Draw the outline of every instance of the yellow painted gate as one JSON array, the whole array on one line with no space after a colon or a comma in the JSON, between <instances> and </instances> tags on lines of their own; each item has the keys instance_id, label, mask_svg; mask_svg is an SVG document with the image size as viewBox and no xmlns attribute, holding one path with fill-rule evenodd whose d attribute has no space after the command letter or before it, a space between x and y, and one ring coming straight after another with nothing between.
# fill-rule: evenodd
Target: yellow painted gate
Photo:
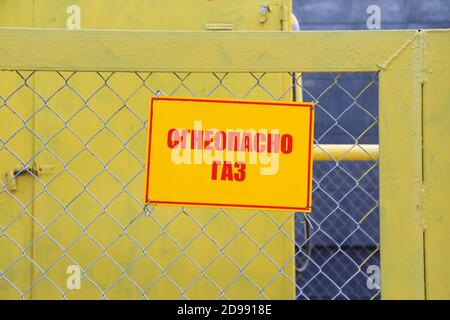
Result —
<instances>
[{"instance_id":1,"label":"yellow painted gate","mask_svg":"<svg viewBox=\"0 0 450 320\"><path fill-rule=\"evenodd\" d=\"M8 140L8 151L1 154L2 170L10 173L7 178L8 190L0 199L2 225L15 224L2 239L2 269L8 269L7 278L13 286L4 282L0 288L0 297L11 298L21 296L34 299L66 297L71 298L177 298L181 297L200 298L255 298L261 296L276 298L291 298L295 297L293 226L293 217L287 213L268 213L265 217L246 210L227 210L219 213L216 209L156 208L148 218L142 208L144 155L146 148L146 121L149 97L158 93L164 95L222 97L229 92L251 99L267 99L267 93L280 94L290 86L291 78L286 75L267 75L264 79L267 92L256 90L246 93L242 85L255 77L251 75L216 73L207 74L164 72L139 73L119 72L2 72L2 95L18 115L2 126L2 136ZM79 15L79 27L101 29L173 29L217 31L230 30L279 30L286 28L291 7L283 1L273 1L264 14L260 12L261 6L258 1L236 1L205 3L201 1L125 1L80 1L43 1L3 1L1 23L5 26L45 28L71 28ZM87 272L82 291L66 292L67 267L75 264ZM283 224L287 233L276 235L278 224ZM256 289L265 286L268 278L272 280L263 293ZM264 244L267 256L257 254ZM5 107L2 119L10 118ZM283 99L293 99L290 90ZM200 271L208 268L205 278ZM278 278L280 267L284 275ZM245 233L238 232L245 225ZM78 52L65 52L76 56Z\"/></svg>"}]
</instances>

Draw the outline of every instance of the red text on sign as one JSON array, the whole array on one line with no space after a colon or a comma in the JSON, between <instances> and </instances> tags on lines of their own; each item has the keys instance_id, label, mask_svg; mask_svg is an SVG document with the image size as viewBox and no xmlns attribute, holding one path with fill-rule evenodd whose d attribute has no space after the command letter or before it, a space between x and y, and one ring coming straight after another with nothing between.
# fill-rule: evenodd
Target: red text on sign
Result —
<instances>
[{"instance_id":1,"label":"red text on sign","mask_svg":"<svg viewBox=\"0 0 450 320\"><path fill-rule=\"evenodd\" d=\"M226 162L222 163L218 161L214 161L212 164L212 173L211 178L212 180L233 181L244 181L246 176L246 164L237 162L233 164L230 162Z\"/></svg>"}]
</instances>

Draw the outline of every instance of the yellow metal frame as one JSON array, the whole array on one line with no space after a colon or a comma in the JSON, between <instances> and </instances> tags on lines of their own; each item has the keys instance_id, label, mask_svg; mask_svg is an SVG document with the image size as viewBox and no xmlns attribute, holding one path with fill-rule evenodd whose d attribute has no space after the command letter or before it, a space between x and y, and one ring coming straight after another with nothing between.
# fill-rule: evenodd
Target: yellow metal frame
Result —
<instances>
[{"instance_id":1,"label":"yellow metal frame","mask_svg":"<svg viewBox=\"0 0 450 320\"><path fill-rule=\"evenodd\" d=\"M0 70L116 71L213 72L379 72L380 210L382 293L384 299L401 298L422 299L426 297L449 298L449 208L442 200L449 194L449 144L441 142L448 137L450 91L449 86L450 62L450 31L421 31L285 32L233 32L131 31L73 31L33 29L0 29Z\"/></svg>"},{"instance_id":2,"label":"yellow metal frame","mask_svg":"<svg viewBox=\"0 0 450 320\"><path fill-rule=\"evenodd\" d=\"M450 194L450 144L449 140L450 122L450 114L449 110L450 102L450 32L446 30L427 31L422 39L424 52L423 97L423 185L424 240L426 287L426 297L430 299L450 299L450 234L450 206L445 202Z\"/></svg>"}]
</instances>

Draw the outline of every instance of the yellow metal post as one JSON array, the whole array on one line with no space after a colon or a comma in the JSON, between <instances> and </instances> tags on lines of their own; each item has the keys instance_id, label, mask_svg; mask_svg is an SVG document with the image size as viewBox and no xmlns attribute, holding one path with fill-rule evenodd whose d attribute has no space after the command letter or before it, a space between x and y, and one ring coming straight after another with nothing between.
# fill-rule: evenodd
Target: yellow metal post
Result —
<instances>
[{"instance_id":1,"label":"yellow metal post","mask_svg":"<svg viewBox=\"0 0 450 320\"><path fill-rule=\"evenodd\" d=\"M401 44L397 51L380 63L381 70L380 74L379 131L380 155L380 223L381 271L382 275L381 284L381 291L383 299L424 299L424 266L421 198L422 174L422 155L421 150L422 138L421 115L421 51L418 32L414 31L411 38Z\"/></svg>"},{"instance_id":2,"label":"yellow metal post","mask_svg":"<svg viewBox=\"0 0 450 320\"><path fill-rule=\"evenodd\" d=\"M423 31L423 37L422 41L424 53L423 96L423 178L424 184L423 189L424 231L426 297L428 299L450 299L450 207L447 201L450 194L450 89L450 30L433 30L431 31Z\"/></svg>"}]
</instances>

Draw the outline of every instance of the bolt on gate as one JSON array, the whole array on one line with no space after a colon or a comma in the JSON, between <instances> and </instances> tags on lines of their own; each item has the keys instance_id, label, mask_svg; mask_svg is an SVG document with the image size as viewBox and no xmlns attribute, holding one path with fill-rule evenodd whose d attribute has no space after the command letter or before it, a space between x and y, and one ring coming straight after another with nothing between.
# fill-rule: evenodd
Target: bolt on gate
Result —
<instances>
[{"instance_id":1,"label":"bolt on gate","mask_svg":"<svg viewBox=\"0 0 450 320\"><path fill-rule=\"evenodd\" d=\"M449 62L444 60L450 44L448 31L317 32L286 33L274 32L240 32L226 33L127 31L79 31L12 29L0 29L0 168L4 174L0 189L0 297L9 299L72 298L299 299L330 298L407 298L448 297L448 258L448 249L438 245L448 230L448 212L439 205L448 187L442 177L449 176L442 163L448 163L449 152L437 143L445 130L447 116L435 117L449 101ZM301 99L316 102L317 121L322 121L322 129L316 132L314 153L313 210L311 214L272 211L159 206L148 208L142 202L145 163L148 99L156 95L290 101ZM356 93L344 86L347 73L358 73L365 81ZM309 88L308 77L325 76L330 80L324 88ZM381 289L366 270L379 262L381 266ZM74 266L79 269L80 280L75 287L69 284ZM366 94L378 95L378 105L371 104L364 98ZM336 89L343 98L336 102L326 96ZM359 116L357 130L345 126ZM353 293L363 287L363 296ZM427 186L440 186L432 192Z\"/></svg>"}]
</instances>

